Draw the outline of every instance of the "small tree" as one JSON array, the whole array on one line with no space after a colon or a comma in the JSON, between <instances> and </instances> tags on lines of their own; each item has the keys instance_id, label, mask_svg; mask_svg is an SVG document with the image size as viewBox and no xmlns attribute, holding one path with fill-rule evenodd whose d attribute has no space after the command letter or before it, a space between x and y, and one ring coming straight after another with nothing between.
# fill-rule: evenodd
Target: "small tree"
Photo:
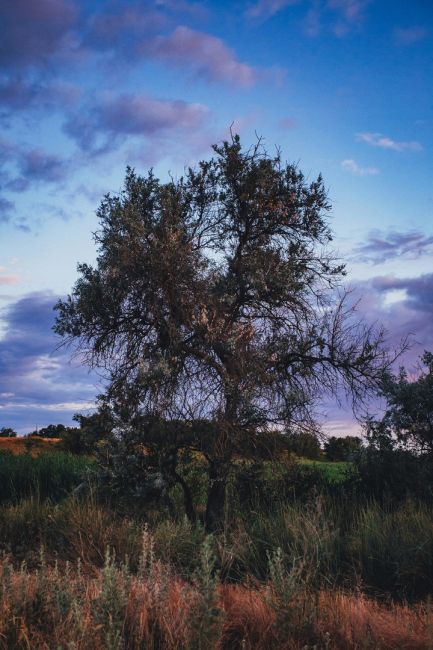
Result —
<instances>
[{"instance_id":1,"label":"small tree","mask_svg":"<svg viewBox=\"0 0 433 650\"><path fill-rule=\"evenodd\" d=\"M400 368L398 376L387 374L381 388L381 395L386 399L387 405L384 415L380 420L369 419L366 423L367 437L373 445L380 449L388 449L399 448L430 456L433 460L433 354L426 351L421 358L420 374L416 380L410 381L404 368Z\"/></svg>"},{"instance_id":2,"label":"small tree","mask_svg":"<svg viewBox=\"0 0 433 650\"><path fill-rule=\"evenodd\" d=\"M9 427L4 427L0 429L0 437L5 438L13 438L17 436L17 434L15 430Z\"/></svg>"},{"instance_id":3,"label":"small tree","mask_svg":"<svg viewBox=\"0 0 433 650\"><path fill-rule=\"evenodd\" d=\"M200 449L208 461L209 477L206 524L210 531L222 525L227 478L234 456L256 446L270 428L289 427L291 431L315 429L313 404L326 393L336 394L342 384L357 404L371 389L376 389L389 360L382 347L383 335L356 321L344 295L337 295L345 269L326 248L332 238L325 217L330 207L321 177L308 184L296 166L283 164L279 153L270 158L259 143L245 152L237 137L214 148L215 157L186 172L186 177L163 184L151 173L142 178L129 168L121 195L106 195L98 211L100 228L94 237L99 251L96 267L80 264L80 276L69 298L55 305L58 312L55 331L68 341L77 343L88 364L107 369L108 387L106 397L117 417L117 438L125 447L124 461L131 464L150 442L163 450L154 486L176 481L176 460L180 447ZM167 435L161 434L160 423L173 423ZM143 461L143 483L150 467Z\"/></svg>"},{"instance_id":4,"label":"small tree","mask_svg":"<svg viewBox=\"0 0 433 650\"><path fill-rule=\"evenodd\" d=\"M28 436L35 436L45 438L61 438L66 430L66 426L62 424L53 425L55 424L51 424L47 426L40 429L37 429L29 433Z\"/></svg>"}]
</instances>

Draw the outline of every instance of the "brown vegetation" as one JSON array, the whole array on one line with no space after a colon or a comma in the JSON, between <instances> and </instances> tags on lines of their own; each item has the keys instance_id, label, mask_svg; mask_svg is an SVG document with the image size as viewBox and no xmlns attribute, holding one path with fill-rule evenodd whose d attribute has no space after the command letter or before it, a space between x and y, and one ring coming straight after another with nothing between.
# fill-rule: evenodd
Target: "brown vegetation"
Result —
<instances>
[{"instance_id":1,"label":"brown vegetation","mask_svg":"<svg viewBox=\"0 0 433 650\"><path fill-rule=\"evenodd\" d=\"M54 450L62 440L59 438L44 438L36 436L26 436L28 437L4 438L0 438L0 451L11 451L14 455L29 454L35 457L41 453Z\"/></svg>"},{"instance_id":2,"label":"brown vegetation","mask_svg":"<svg viewBox=\"0 0 433 650\"><path fill-rule=\"evenodd\" d=\"M292 603L286 603L286 625L276 625L279 614L272 586L217 585L203 576L190 583L181 580L166 566L154 560L149 537L144 543L139 575L132 575L126 567L117 568L108 556L104 567L89 574L67 564L61 572L58 566L48 567L42 562L39 571L14 570L5 558L0 565L1 588L0 597L0 648L73 648L79 650L103 650L118 648L162 648L172 650L192 648L228 650L239 648L255 650L317 648L331 648L338 650L361 648L419 650L432 647L432 617L428 606L384 605L368 599L361 594L322 591L314 595L307 592L296 595Z\"/></svg>"}]
</instances>

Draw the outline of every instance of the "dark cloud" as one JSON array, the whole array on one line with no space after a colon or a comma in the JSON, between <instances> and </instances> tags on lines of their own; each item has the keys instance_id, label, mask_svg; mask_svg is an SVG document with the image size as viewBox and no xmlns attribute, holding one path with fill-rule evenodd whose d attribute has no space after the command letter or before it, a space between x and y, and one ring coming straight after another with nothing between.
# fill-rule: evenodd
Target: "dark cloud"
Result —
<instances>
[{"instance_id":1,"label":"dark cloud","mask_svg":"<svg viewBox=\"0 0 433 650\"><path fill-rule=\"evenodd\" d=\"M2 168L2 176L1 183L4 188L10 191L21 192L27 189L32 182L39 182L56 183L64 179L71 168L70 162L56 155L47 153L42 150L37 148L29 149L21 145L15 144L6 140L0 140L0 168Z\"/></svg>"},{"instance_id":2,"label":"dark cloud","mask_svg":"<svg viewBox=\"0 0 433 650\"><path fill-rule=\"evenodd\" d=\"M80 89L74 85L61 82L53 82L49 83L38 81L34 81L28 80L20 76L16 76L6 77L0 78L0 107L14 111L19 110L39 109L44 111L48 108L55 110L69 108L77 102L81 94Z\"/></svg>"},{"instance_id":3,"label":"dark cloud","mask_svg":"<svg viewBox=\"0 0 433 650\"><path fill-rule=\"evenodd\" d=\"M58 298L47 291L28 295L2 310L4 334L0 341L0 426L17 426L22 429L33 429L37 423L41 426L61 417L60 421L69 421L73 413L89 406L97 392L97 377L91 375L78 361L70 363L70 352L57 348L59 342L51 329L54 322L53 306Z\"/></svg>"},{"instance_id":4,"label":"dark cloud","mask_svg":"<svg viewBox=\"0 0 433 650\"><path fill-rule=\"evenodd\" d=\"M66 162L58 156L48 154L38 149L33 149L22 153L19 159L19 165L20 171L23 177L31 181L57 182L63 179L66 175L68 166Z\"/></svg>"},{"instance_id":5,"label":"dark cloud","mask_svg":"<svg viewBox=\"0 0 433 650\"><path fill-rule=\"evenodd\" d=\"M392 291L403 291L407 294L404 302L407 307L415 311L433 313L433 273L431 273L412 278L398 278L391 276L385 276L374 278L371 282L373 288L380 293L386 293Z\"/></svg>"},{"instance_id":6,"label":"dark cloud","mask_svg":"<svg viewBox=\"0 0 433 650\"><path fill-rule=\"evenodd\" d=\"M66 44L68 35L77 18L78 12L73 2L69 0L3 0L0 6L0 17L2 28L2 37L0 41L0 64L5 67L16 68L36 65L45 63L49 58Z\"/></svg>"},{"instance_id":7,"label":"dark cloud","mask_svg":"<svg viewBox=\"0 0 433 650\"><path fill-rule=\"evenodd\" d=\"M113 148L128 136L152 136L168 132L172 134L186 132L193 132L202 126L209 112L205 105L177 100L160 100L144 95L125 95L102 98L69 119L64 126L65 132L74 139L82 150L92 153L103 153Z\"/></svg>"},{"instance_id":8,"label":"dark cloud","mask_svg":"<svg viewBox=\"0 0 433 650\"><path fill-rule=\"evenodd\" d=\"M433 247L433 235L428 236L421 232L417 231L402 232L396 231L391 231L386 234L379 230L374 230L369 233L366 243L365 242L354 248L355 255L352 259L355 261L366 262L372 262L375 264L383 263L391 259L404 257L407 259L414 259L426 254L431 254Z\"/></svg>"}]
</instances>

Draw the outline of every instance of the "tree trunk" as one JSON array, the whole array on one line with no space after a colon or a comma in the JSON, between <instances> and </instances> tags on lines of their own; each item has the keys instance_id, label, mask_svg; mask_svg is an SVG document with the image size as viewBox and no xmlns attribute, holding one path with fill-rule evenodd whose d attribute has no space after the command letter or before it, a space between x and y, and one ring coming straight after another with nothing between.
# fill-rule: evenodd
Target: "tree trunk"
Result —
<instances>
[{"instance_id":1,"label":"tree trunk","mask_svg":"<svg viewBox=\"0 0 433 650\"><path fill-rule=\"evenodd\" d=\"M189 521L193 524L196 522L196 513L194 507L191 491L188 485L184 479L176 472L175 473L176 480L181 486L183 491L184 503L185 512Z\"/></svg>"},{"instance_id":2,"label":"tree trunk","mask_svg":"<svg viewBox=\"0 0 433 650\"><path fill-rule=\"evenodd\" d=\"M212 533L222 530L224 523L224 519L226 496L226 487L228 475L228 465L224 461L218 460L214 460L210 462L209 475L210 480L205 517L205 526L206 532Z\"/></svg>"}]
</instances>

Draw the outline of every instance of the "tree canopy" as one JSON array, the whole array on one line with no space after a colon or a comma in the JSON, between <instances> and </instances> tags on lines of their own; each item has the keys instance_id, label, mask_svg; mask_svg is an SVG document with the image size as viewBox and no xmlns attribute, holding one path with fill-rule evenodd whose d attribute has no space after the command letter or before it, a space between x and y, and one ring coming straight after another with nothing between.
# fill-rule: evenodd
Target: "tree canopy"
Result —
<instances>
[{"instance_id":1,"label":"tree canopy","mask_svg":"<svg viewBox=\"0 0 433 650\"><path fill-rule=\"evenodd\" d=\"M395 446L433 457L433 354L426 351L421 358L422 366L417 379L411 381L405 369L401 367L398 376L390 374L386 376L382 386L381 395L385 398L387 403L384 415L380 420L371 419L366 422L367 435L372 443L379 447L386 447L391 448Z\"/></svg>"},{"instance_id":2,"label":"tree canopy","mask_svg":"<svg viewBox=\"0 0 433 650\"><path fill-rule=\"evenodd\" d=\"M330 205L321 176L309 183L297 166L283 163L279 153L269 157L260 141L251 149L243 150L238 136L213 148L214 157L185 172L185 177L162 184L151 172L141 177L128 167L123 192L105 196L98 211L100 227L95 236L98 253L96 266L78 265L80 276L70 296L56 305L58 313L55 331L68 341L77 343L87 362L108 372L107 399L126 430L149 432L149 422L158 419L180 423L206 422L204 435L194 434L195 442L208 459L210 481L207 516L210 528L221 518L228 469L235 454L256 443L269 427L288 427L292 432L315 429L313 404L320 397L345 389L356 403L378 386L389 360L383 346L383 331L364 326L355 316L341 285L345 270L328 246L332 239L327 220Z\"/></svg>"}]
</instances>

